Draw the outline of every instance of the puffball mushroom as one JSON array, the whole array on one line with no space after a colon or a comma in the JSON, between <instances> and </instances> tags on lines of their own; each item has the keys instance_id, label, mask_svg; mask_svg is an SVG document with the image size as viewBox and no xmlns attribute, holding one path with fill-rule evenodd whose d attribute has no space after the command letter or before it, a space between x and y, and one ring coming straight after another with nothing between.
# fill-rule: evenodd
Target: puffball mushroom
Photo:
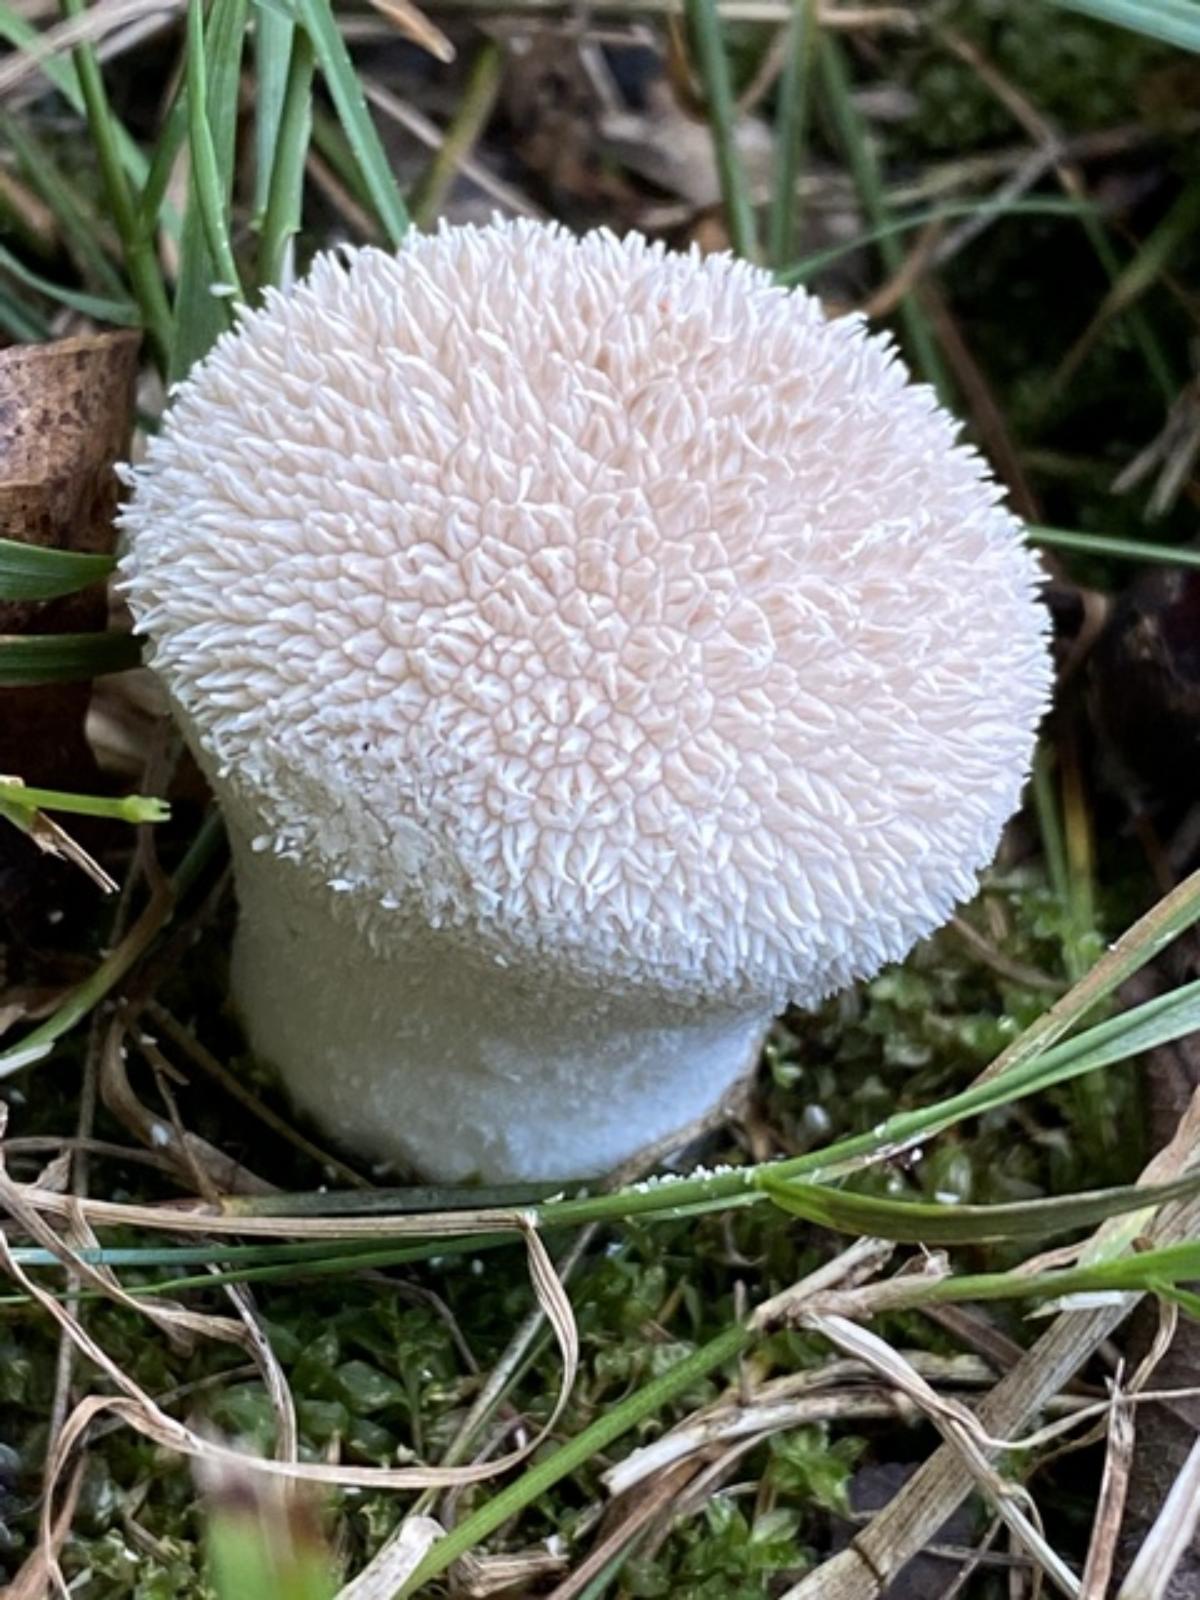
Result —
<instances>
[{"instance_id":1,"label":"puffball mushroom","mask_svg":"<svg viewBox=\"0 0 1200 1600\"><path fill-rule=\"evenodd\" d=\"M707 1112L747 1067L770 1017L789 1002L807 1006L905 954L970 894L1018 800L1050 681L1038 568L986 470L927 387L912 385L890 342L728 255L672 254L656 243L521 221L415 237L395 255L369 248L322 255L303 284L246 312L181 387L131 484L123 587L188 736L225 809L242 912L233 956L235 996L255 1051L277 1065L298 1105L368 1159L404 1160L438 1179L554 1179L599 1173Z\"/></svg>"}]
</instances>

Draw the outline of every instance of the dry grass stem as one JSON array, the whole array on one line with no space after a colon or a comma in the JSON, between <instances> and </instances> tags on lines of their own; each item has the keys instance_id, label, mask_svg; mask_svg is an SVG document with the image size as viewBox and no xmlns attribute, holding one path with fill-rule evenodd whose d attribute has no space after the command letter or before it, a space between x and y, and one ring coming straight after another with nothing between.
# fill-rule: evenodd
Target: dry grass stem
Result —
<instances>
[{"instance_id":1,"label":"dry grass stem","mask_svg":"<svg viewBox=\"0 0 1200 1600\"><path fill-rule=\"evenodd\" d=\"M1138 1553L1118 1592L1117 1600L1165 1600L1172 1575L1200 1528L1200 1438L1194 1444L1150 1532Z\"/></svg>"},{"instance_id":2,"label":"dry grass stem","mask_svg":"<svg viewBox=\"0 0 1200 1600\"><path fill-rule=\"evenodd\" d=\"M445 1532L440 1523L430 1516L410 1515L404 1519L376 1558L356 1577L338 1591L336 1600L391 1600L418 1567L432 1546Z\"/></svg>"},{"instance_id":3,"label":"dry grass stem","mask_svg":"<svg viewBox=\"0 0 1200 1600\"><path fill-rule=\"evenodd\" d=\"M1104 1600L1108 1593L1124 1510L1135 1441L1135 1412L1117 1389L1114 1393L1108 1426L1105 1463L1087 1558L1081 1580L1081 1600Z\"/></svg>"}]
</instances>

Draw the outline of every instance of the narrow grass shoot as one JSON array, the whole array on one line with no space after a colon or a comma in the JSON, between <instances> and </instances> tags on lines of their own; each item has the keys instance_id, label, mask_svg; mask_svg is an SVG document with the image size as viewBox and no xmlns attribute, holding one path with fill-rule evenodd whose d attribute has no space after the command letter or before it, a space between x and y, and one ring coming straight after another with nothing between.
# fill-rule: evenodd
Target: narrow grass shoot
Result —
<instances>
[{"instance_id":1,"label":"narrow grass shoot","mask_svg":"<svg viewBox=\"0 0 1200 1600\"><path fill-rule=\"evenodd\" d=\"M1192 546L1174 546L1091 533L1030 525L1028 532L1030 540L1035 544L1077 552L1099 558L1196 568L1200 568L1200 550Z\"/></svg>"},{"instance_id":2,"label":"narrow grass shoot","mask_svg":"<svg viewBox=\"0 0 1200 1600\"><path fill-rule=\"evenodd\" d=\"M409 227L409 217L389 161L369 111L361 83L335 20L329 0L297 0L297 16L309 37L339 119L369 195L392 247L400 245Z\"/></svg>"},{"instance_id":3,"label":"narrow grass shoot","mask_svg":"<svg viewBox=\"0 0 1200 1600\"><path fill-rule=\"evenodd\" d=\"M169 370L171 382L182 380L231 321L230 294L240 288L228 240L236 160L237 106L249 0L213 0L205 26L199 30L191 14L199 9L194 0L189 15L187 62L188 136L191 165L191 180L185 218Z\"/></svg>"},{"instance_id":4,"label":"narrow grass shoot","mask_svg":"<svg viewBox=\"0 0 1200 1600\"><path fill-rule=\"evenodd\" d=\"M737 144L737 116L728 57L716 0L685 0L685 10L707 110L724 210L732 247L737 254L753 262L758 256L757 228L746 176Z\"/></svg>"},{"instance_id":5,"label":"narrow grass shoot","mask_svg":"<svg viewBox=\"0 0 1200 1600\"><path fill-rule=\"evenodd\" d=\"M303 202L305 164L312 133L312 88L315 60L310 37L301 29L292 33L285 82L275 139L270 149L256 281L259 289L281 283L290 242L300 228ZM267 13L260 13L260 28Z\"/></svg>"},{"instance_id":6,"label":"narrow grass shoot","mask_svg":"<svg viewBox=\"0 0 1200 1600\"><path fill-rule=\"evenodd\" d=\"M140 310L130 299L111 299L67 288L33 271L4 246L0 243L0 270L28 288L54 302L102 324L127 327L141 326L142 319Z\"/></svg>"},{"instance_id":7,"label":"narrow grass shoot","mask_svg":"<svg viewBox=\"0 0 1200 1600\"><path fill-rule=\"evenodd\" d=\"M776 121L772 197L768 226L768 260L777 271L786 267L791 257L797 233L797 185L804 158L810 109L810 86L818 26L816 0L794 0L787 31L787 54L779 91L779 107Z\"/></svg>"},{"instance_id":8,"label":"narrow grass shoot","mask_svg":"<svg viewBox=\"0 0 1200 1600\"><path fill-rule=\"evenodd\" d=\"M853 175L866 216L876 234L880 257L888 274L894 276L902 269L904 258L899 242L888 226L893 221L871 135L852 96L850 79L841 44L828 33L821 37L817 54L822 90L841 148ZM931 328L913 291L905 294L900 303L902 321L919 375L932 384L945 404L950 402L953 392Z\"/></svg>"},{"instance_id":9,"label":"narrow grass shoot","mask_svg":"<svg viewBox=\"0 0 1200 1600\"><path fill-rule=\"evenodd\" d=\"M255 3L253 26L254 78L254 168L253 223L261 231L267 212L269 195L280 146L288 77L291 70L296 29L294 14L271 4Z\"/></svg>"},{"instance_id":10,"label":"narrow grass shoot","mask_svg":"<svg viewBox=\"0 0 1200 1600\"><path fill-rule=\"evenodd\" d=\"M931 1246L956 1246L1038 1240L1078 1229L1092 1228L1111 1217L1152 1208L1200 1191L1200 1173L1157 1187L1131 1185L1033 1201L980 1206L899 1201L833 1188L827 1185L778 1179L768 1167L760 1173L758 1183L774 1204L790 1214L838 1232Z\"/></svg>"},{"instance_id":11,"label":"narrow grass shoot","mask_svg":"<svg viewBox=\"0 0 1200 1600\"><path fill-rule=\"evenodd\" d=\"M110 212L121 240L127 273L148 334L160 362L165 362L171 342L171 312L153 239L141 226L131 185L119 125L110 105L96 51L86 42L73 51L75 68ZM64 15L75 18L83 13L83 0L62 0Z\"/></svg>"},{"instance_id":12,"label":"narrow grass shoot","mask_svg":"<svg viewBox=\"0 0 1200 1600\"><path fill-rule=\"evenodd\" d=\"M0 135L17 158L21 173L51 212L65 248L84 279L109 297L128 300L125 282L107 253L118 246L114 235L91 202L62 169L45 140L39 137L19 116L0 112Z\"/></svg>"},{"instance_id":13,"label":"narrow grass shoot","mask_svg":"<svg viewBox=\"0 0 1200 1600\"><path fill-rule=\"evenodd\" d=\"M163 823L170 819L170 806L158 798L137 795L118 797L92 796L38 788L0 778L0 801L18 809L41 810L117 820L137 825Z\"/></svg>"}]
</instances>

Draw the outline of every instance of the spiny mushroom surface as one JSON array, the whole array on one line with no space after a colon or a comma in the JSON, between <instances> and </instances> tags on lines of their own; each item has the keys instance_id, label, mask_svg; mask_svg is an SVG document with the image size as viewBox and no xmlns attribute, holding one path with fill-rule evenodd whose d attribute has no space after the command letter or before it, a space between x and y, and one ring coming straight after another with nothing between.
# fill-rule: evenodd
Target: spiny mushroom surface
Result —
<instances>
[{"instance_id":1,"label":"spiny mushroom surface","mask_svg":"<svg viewBox=\"0 0 1200 1600\"><path fill-rule=\"evenodd\" d=\"M985 467L926 387L912 385L890 342L730 257L672 254L642 239L518 222L418 236L395 256L372 248L321 256L302 285L248 312L177 392L125 509L124 592L230 824L242 911L233 981L252 1044L278 1066L300 1103L369 1157L400 1157L441 1178L561 1177L598 1172L706 1111L750 1061L765 1023L786 1002L808 1005L904 954L970 894L1019 798L1050 679L1038 569Z\"/></svg>"}]
</instances>

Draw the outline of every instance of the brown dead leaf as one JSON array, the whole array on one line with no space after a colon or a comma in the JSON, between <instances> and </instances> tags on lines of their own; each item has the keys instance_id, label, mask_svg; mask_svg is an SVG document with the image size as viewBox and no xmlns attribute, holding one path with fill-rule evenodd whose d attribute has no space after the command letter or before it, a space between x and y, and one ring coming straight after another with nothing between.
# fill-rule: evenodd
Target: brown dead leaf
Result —
<instances>
[{"instance_id":1,"label":"brown dead leaf","mask_svg":"<svg viewBox=\"0 0 1200 1600\"><path fill-rule=\"evenodd\" d=\"M77 337L40 345L16 346L0 351L0 536L23 543L83 552L109 552L114 546L113 516L118 490L113 464L126 450L132 422L139 335L131 330ZM0 690L0 770L52 789L90 788L99 779L83 730L90 692L88 684L66 683ZM101 585L76 594L45 601L0 601L0 634L50 634L103 628L107 602ZM0 834L0 898L24 938L40 934L29 911L29 899L45 901L46 865L35 844L7 825Z\"/></svg>"}]
</instances>

